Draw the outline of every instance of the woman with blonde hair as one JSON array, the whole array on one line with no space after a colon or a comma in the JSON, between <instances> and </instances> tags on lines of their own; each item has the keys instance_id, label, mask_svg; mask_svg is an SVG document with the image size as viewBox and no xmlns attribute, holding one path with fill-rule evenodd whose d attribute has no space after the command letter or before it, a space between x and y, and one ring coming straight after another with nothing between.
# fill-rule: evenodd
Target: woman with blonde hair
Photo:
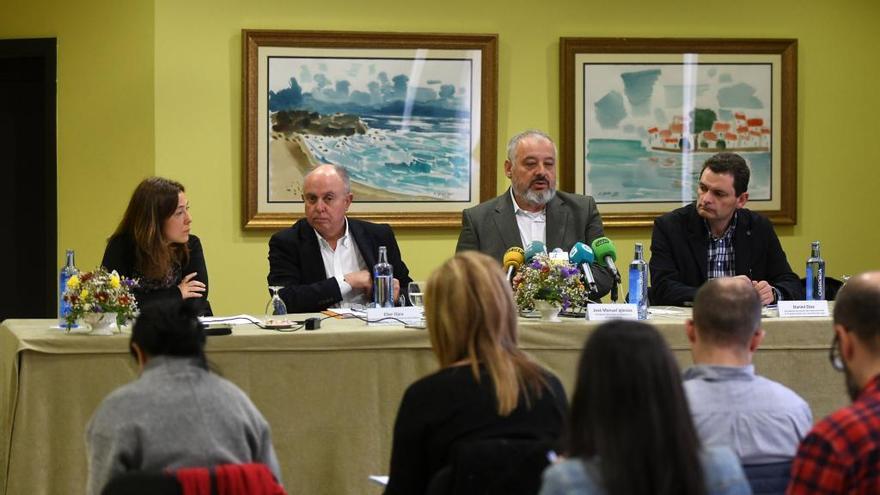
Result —
<instances>
[{"instance_id":1,"label":"woman with blonde hair","mask_svg":"<svg viewBox=\"0 0 880 495\"><path fill-rule=\"evenodd\" d=\"M432 477L451 462L450 453L454 446L478 440L500 438L532 439L538 441L555 442L560 436L567 404L562 386L557 378L534 362L517 347L517 311L509 284L496 260L475 251L467 251L458 254L436 269L427 281L425 313L432 349L442 369L413 383L404 394L395 423L389 482L385 494L411 494L424 493Z\"/></svg>"},{"instance_id":2,"label":"woman with blonde hair","mask_svg":"<svg viewBox=\"0 0 880 495\"><path fill-rule=\"evenodd\" d=\"M179 301L183 299L199 299L194 303L200 315L212 315L208 299L208 275L202 246L198 237L190 233L192 219L183 185L175 181L159 177L150 177L142 181L135 189L120 224L108 241L101 264L109 270L116 270L119 274L139 280L134 293L140 308L163 301Z\"/></svg>"}]
</instances>

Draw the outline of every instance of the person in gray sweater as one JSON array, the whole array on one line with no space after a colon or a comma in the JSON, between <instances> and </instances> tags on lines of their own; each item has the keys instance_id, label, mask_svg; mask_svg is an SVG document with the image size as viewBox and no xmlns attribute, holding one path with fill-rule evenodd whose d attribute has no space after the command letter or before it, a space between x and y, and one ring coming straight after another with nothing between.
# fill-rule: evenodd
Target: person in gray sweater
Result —
<instances>
[{"instance_id":1,"label":"person in gray sweater","mask_svg":"<svg viewBox=\"0 0 880 495\"><path fill-rule=\"evenodd\" d=\"M114 391L104 399L88 423L86 437L88 464L87 495L97 495L112 478L128 471L160 471L191 467L208 467L222 464L265 463L280 484L280 468L272 445L268 423L247 396L237 386L209 371L204 351L205 334L192 305L182 302L148 308L141 313L133 328L130 349L142 371L138 379Z\"/></svg>"}]
</instances>

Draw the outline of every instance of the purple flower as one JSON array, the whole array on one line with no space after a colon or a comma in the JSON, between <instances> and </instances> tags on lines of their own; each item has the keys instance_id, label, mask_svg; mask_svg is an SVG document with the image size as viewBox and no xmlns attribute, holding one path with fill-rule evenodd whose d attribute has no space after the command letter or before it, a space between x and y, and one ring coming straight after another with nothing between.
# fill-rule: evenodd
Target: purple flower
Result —
<instances>
[{"instance_id":1,"label":"purple flower","mask_svg":"<svg viewBox=\"0 0 880 495\"><path fill-rule=\"evenodd\" d=\"M541 263L538 259L534 259L530 265L530 267L537 270L541 269L543 265Z\"/></svg>"},{"instance_id":2,"label":"purple flower","mask_svg":"<svg viewBox=\"0 0 880 495\"><path fill-rule=\"evenodd\" d=\"M564 278L569 278L579 273L579 270L575 267L567 266L563 266L561 269L561 274L562 274Z\"/></svg>"}]
</instances>

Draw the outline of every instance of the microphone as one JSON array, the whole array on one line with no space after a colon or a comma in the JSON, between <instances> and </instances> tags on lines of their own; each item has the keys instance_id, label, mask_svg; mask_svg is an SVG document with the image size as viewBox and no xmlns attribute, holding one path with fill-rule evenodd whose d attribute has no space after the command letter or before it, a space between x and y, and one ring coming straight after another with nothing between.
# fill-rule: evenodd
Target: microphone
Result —
<instances>
[{"instance_id":1,"label":"microphone","mask_svg":"<svg viewBox=\"0 0 880 495\"><path fill-rule=\"evenodd\" d=\"M619 272L614 262L617 256L615 247L612 241L606 237L602 237L595 239L592 243L592 248L596 257L601 265L609 268L614 276L616 283L620 283L621 280Z\"/></svg>"},{"instance_id":2,"label":"microphone","mask_svg":"<svg viewBox=\"0 0 880 495\"><path fill-rule=\"evenodd\" d=\"M579 265L582 267L585 277L588 283L589 291L596 293L598 292L598 287L595 280L590 266L595 260L595 256L591 248L582 242L577 242L571 249L569 253L569 260L572 264Z\"/></svg>"},{"instance_id":3,"label":"microphone","mask_svg":"<svg viewBox=\"0 0 880 495\"><path fill-rule=\"evenodd\" d=\"M545 244L540 241L532 241L528 246L525 251L525 260L528 262L533 261L534 257L540 254L546 254L547 250Z\"/></svg>"},{"instance_id":4,"label":"microphone","mask_svg":"<svg viewBox=\"0 0 880 495\"><path fill-rule=\"evenodd\" d=\"M507 271L507 276L508 282L512 280L513 273L525 262L525 253L522 248L515 246L508 249L503 256L503 266Z\"/></svg>"}]
</instances>

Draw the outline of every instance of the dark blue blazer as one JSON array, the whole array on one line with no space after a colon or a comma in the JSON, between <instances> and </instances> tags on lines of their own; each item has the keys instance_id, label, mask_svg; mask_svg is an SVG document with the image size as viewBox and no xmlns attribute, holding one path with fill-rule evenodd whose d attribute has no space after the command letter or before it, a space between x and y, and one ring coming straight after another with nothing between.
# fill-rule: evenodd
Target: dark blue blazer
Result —
<instances>
[{"instance_id":1,"label":"dark blue blazer","mask_svg":"<svg viewBox=\"0 0 880 495\"><path fill-rule=\"evenodd\" d=\"M269 241L269 263L268 286L284 286L280 293L289 313L319 312L343 300L335 278L327 278L315 230L302 218L292 226L274 234ZM401 283L401 293L405 294L406 286L411 280L407 266L402 261L400 251L391 227L386 224L379 224L348 218L349 230L369 270L376 264L379 246L386 246L389 263L393 266L394 276Z\"/></svg>"}]
</instances>

